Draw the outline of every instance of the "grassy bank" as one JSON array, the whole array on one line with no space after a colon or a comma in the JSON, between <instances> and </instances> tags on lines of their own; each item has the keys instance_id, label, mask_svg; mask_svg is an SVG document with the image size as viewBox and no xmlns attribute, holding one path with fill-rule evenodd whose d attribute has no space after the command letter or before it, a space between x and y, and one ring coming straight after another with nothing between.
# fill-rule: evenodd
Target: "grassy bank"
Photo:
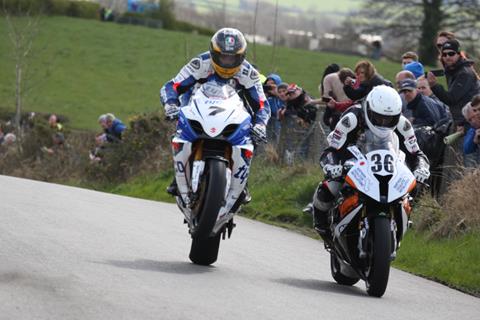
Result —
<instances>
[{"instance_id":1,"label":"grassy bank","mask_svg":"<svg viewBox=\"0 0 480 320\"><path fill-rule=\"evenodd\" d=\"M168 80L173 77L186 62L195 55L208 50L209 37L142 27L64 17L51 17L41 19L38 35L35 40L32 52L32 59L28 64L25 76L26 85L30 88L24 97L24 110L61 113L71 119L71 127L97 129L96 119L100 113L112 112L124 120L135 114L159 109L159 88ZM360 57L330 54L283 48L277 48L274 61L271 61L272 47L257 46L257 64L263 73L278 72L286 81L298 83L314 95L318 95L318 87L324 68L334 62L347 66L353 67ZM12 57L12 49L4 18L0 18L0 82L0 106L14 110L14 99L15 67ZM400 67L399 63L383 62L375 63L380 73L392 80ZM250 44L249 60L253 51Z\"/></svg>"}]
</instances>

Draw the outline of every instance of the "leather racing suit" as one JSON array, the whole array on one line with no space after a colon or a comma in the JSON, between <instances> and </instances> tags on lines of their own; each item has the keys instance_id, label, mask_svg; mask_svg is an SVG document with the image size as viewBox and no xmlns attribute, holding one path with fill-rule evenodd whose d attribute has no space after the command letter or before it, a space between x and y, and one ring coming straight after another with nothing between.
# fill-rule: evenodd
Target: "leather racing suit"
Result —
<instances>
[{"instance_id":1,"label":"leather racing suit","mask_svg":"<svg viewBox=\"0 0 480 320\"><path fill-rule=\"evenodd\" d=\"M160 90L160 96L162 104L174 104L182 106L188 102L197 85L210 81L215 81L230 84L233 88L241 90L239 94L243 101L250 106L253 112L252 116L255 124L262 124L266 126L270 117L270 108L262 87L258 71L247 61L243 62L238 72L232 78L228 79L223 78L217 75L214 70L209 52L206 52L194 58L180 70L176 77L167 82Z\"/></svg>"},{"instance_id":2,"label":"leather racing suit","mask_svg":"<svg viewBox=\"0 0 480 320\"><path fill-rule=\"evenodd\" d=\"M353 156L347 149L348 146L356 144L361 134L369 129L365 121L365 114L362 105L355 105L348 110L343 115L332 132L327 136L328 146L321 156L320 161L321 166L324 167L328 164L342 164ZM398 123L394 131L397 135L399 139L399 146L406 156L406 162L409 168L413 171L419 168L424 168L429 169L429 163L428 159L420 149L417 142L413 128L409 120L401 114ZM341 183L327 179L320 183L313 197L314 217L314 228L323 236L328 236L327 215L328 210L333 206L333 201L336 197L341 187Z\"/></svg>"}]
</instances>

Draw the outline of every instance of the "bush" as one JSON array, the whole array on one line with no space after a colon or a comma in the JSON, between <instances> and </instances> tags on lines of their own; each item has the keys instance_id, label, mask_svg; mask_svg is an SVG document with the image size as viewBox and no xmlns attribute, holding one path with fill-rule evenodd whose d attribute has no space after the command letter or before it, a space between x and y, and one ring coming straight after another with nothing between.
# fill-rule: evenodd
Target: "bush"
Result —
<instances>
[{"instance_id":1,"label":"bush","mask_svg":"<svg viewBox=\"0 0 480 320\"><path fill-rule=\"evenodd\" d=\"M171 167L170 144L170 137L167 132L173 132L173 125L164 121L156 114L152 113L153 114L136 116L130 120L129 129L125 132L121 143L111 143L106 146L102 161L87 168L87 179L93 181L111 183L125 181L129 178L141 172L159 172Z\"/></svg>"},{"instance_id":2,"label":"bush","mask_svg":"<svg viewBox=\"0 0 480 320\"><path fill-rule=\"evenodd\" d=\"M99 4L87 1L52 0L5 0L4 9L9 13L13 15L38 14L55 15L65 15L75 17L90 19L96 19L100 6Z\"/></svg>"},{"instance_id":3,"label":"bush","mask_svg":"<svg viewBox=\"0 0 480 320\"><path fill-rule=\"evenodd\" d=\"M478 169L465 171L464 175L450 185L443 199L438 202L429 196L425 196L421 198L415 211L413 216L415 228L420 231L428 231L432 238L452 237L472 231L476 231L480 230L480 204L472 195L480 194L480 168L476 168Z\"/></svg>"}]
</instances>

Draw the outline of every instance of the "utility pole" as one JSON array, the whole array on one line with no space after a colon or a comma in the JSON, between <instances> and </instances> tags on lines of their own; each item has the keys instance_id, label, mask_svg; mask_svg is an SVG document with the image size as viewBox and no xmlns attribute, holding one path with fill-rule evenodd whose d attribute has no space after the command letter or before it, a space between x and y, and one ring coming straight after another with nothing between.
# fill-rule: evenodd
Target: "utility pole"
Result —
<instances>
[{"instance_id":1,"label":"utility pole","mask_svg":"<svg viewBox=\"0 0 480 320\"><path fill-rule=\"evenodd\" d=\"M256 24L258 12L259 0L256 0L255 10L254 14L253 31L253 60L254 64L258 63L256 61Z\"/></svg>"},{"instance_id":2,"label":"utility pole","mask_svg":"<svg viewBox=\"0 0 480 320\"><path fill-rule=\"evenodd\" d=\"M277 26L278 18L278 14L279 2L280 1L276 0L275 10L274 23L274 29L272 41L272 51L271 62L271 66L270 70L275 71L274 68L275 64L276 44L277 29L278 25Z\"/></svg>"}]
</instances>

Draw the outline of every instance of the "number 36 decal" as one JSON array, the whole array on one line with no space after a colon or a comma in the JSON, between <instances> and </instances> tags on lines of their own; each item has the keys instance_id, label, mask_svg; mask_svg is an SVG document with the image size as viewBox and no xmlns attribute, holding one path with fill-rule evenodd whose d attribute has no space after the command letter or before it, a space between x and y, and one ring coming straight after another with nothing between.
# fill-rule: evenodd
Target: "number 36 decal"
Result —
<instances>
[{"instance_id":1,"label":"number 36 decal","mask_svg":"<svg viewBox=\"0 0 480 320\"><path fill-rule=\"evenodd\" d=\"M393 163L394 159L392 155L387 153L388 154L386 154L375 153L370 155L371 169L372 173L380 174L384 172L388 174L393 174L394 170L394 168Z\"/></svg>"}]
</instances>

